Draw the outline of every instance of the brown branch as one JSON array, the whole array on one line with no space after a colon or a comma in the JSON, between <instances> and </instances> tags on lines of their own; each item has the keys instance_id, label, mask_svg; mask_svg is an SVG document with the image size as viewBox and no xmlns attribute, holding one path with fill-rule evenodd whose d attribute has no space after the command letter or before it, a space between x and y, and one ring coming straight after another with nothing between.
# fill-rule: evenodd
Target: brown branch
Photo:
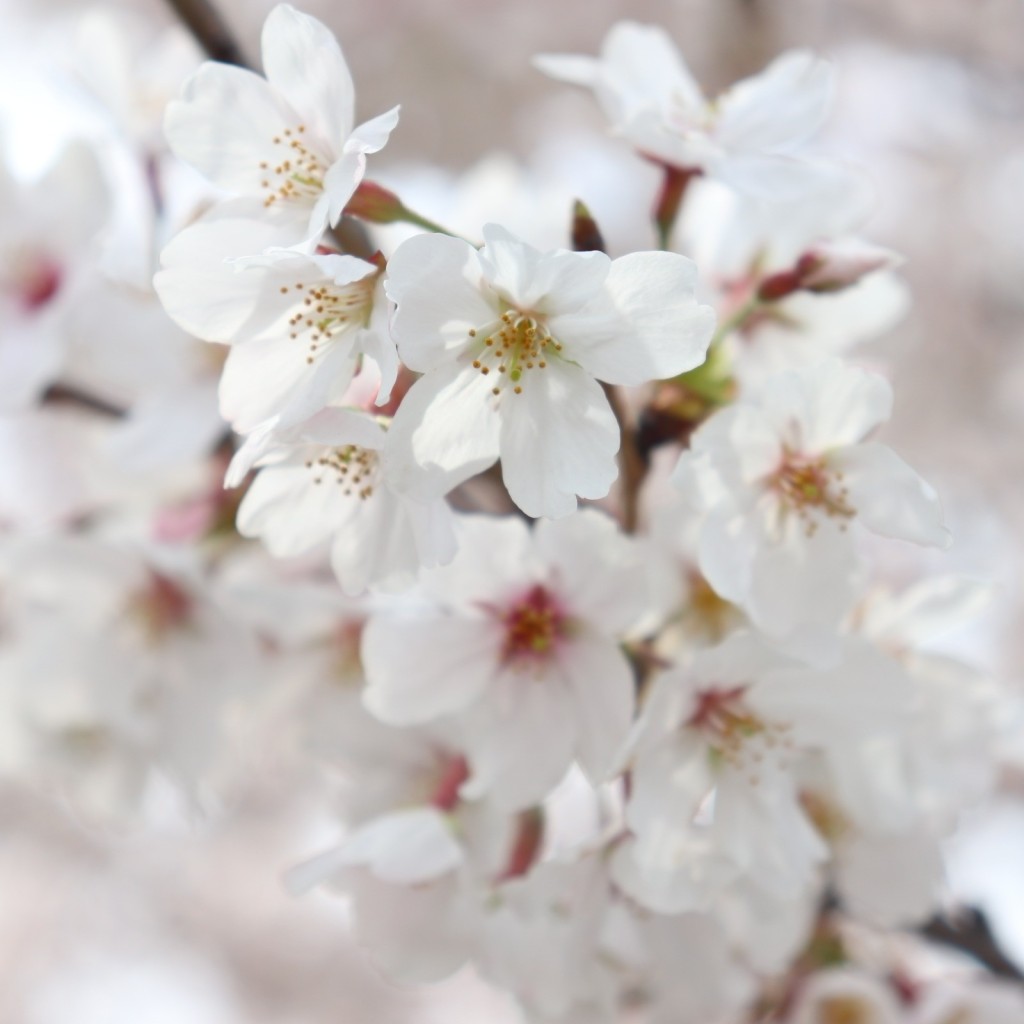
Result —
<instances>
[{"instance_id":1,"label":"brown branch","mask_svg":"<svg viewBox=\"0 0 1024 1024\"><path fill-rule=\"evenodd\" d=\"M167 0L168 4L191 33L208 56L214 60L246 68L251 67L234 35L215 6L207 0Z\"/></svg>"},{"instance_id":2,"label":"brown branch","mask_svg":"<svg viewBox=\"0 0 1024 1024\"><path fill-rule=\"evenodd\" d=\"M981 963L995 976L1020 982L1024 981L1024 970L1004 954L993 935L985 915L977 908L967 907L947 915L937 916L921 927L920 934L933 941L956 949L969 955Z\"/></svg>"},{"instance_id":3,"label":"brown branch","mask_svg":"<svg viewBox=\"0 0 1024 1024\"><path fill-rule=\"evenodd\" d=\"M74 387L58 383L50 386L42 396L42 404L54 406L72 406L112 418L121 418L126 414L125 410L91 394L81 391Z\"/></svg>"},{"instance_id":4,"label":"brown branch","mask_svg":"<svg viewBox=\"0 0 1024 1024\"><path fill-rule=\"evenodd\" d=\"M603 382L602 387L618 423L621 437L619 456L620 478L621 525L625 533L633 534L637 529L639 513L639 493L648 468L646 460L642 457L636 442L636 433L629 421L627 412L620 390L614 386Z\"/></svg>"}]
</instances>

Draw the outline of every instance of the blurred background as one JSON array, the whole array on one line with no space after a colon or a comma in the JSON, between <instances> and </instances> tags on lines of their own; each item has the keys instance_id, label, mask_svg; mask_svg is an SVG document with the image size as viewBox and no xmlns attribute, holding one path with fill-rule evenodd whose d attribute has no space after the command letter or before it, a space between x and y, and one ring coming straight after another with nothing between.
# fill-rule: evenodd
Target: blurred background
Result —
<instances>
[{"instance_id":1,"label":"blurred background","mask_svg":"<svg viewBox=\"0 0 1024 1024\"><path fill-rule=\"evenodd\" d=\"M353 68L359 117L402 103L402 122L372 172L435 219L496 216L564 237L573 198L584 198L616 250L651 245L645 221L657 179L654 170L606 137L602 117L589 95L548 81L529 64L537 52L595 53L609 26L623 18L660 23L672 34L708 94L759 68L786 47L810 47L833 58L840 89L823 144L826 152L863 167L875 183L879 202L863 236L902 252L915 306L904 322L869 351L893 378L897 401L887 438L943 494L956 543L944 556L907 556L906 574L924 567L996 580L999 607L981 623L948 643L1014 686L1024 680L1024 529L1024 2L1020 0L511 0L307 0L301 6L334 29ZM16 1024L287 1024L515 1022L514 1009L466 972L429 992L404 992L383 984L346 941L344 907L326 897L289 898L280 883L281 871L319 847L323 829L300 771L253 757L252 771L237 772L215 816L199 819L168 797L151 801L146 825L102 830L12 784L0 791L0 1021ZM78 0L0 0L0 140L14 174L28 181L45 171L69 138L97 144L110 180L117 182L127 136L139 152L156 152L160 109L200 58L165 2L133 0L94 6ZM970 816L949 848L951 892L987 910L1003 947L1024 963L1024 734L1006 753L1002 794ZM146 289L162 232L174 231L174 209L157 229L144 226L137 194L121 189L100 258L104 273L134 289ZM32 524L39 516L19 470L20 437L0 427L0 519ZM258 65L258 35L270 0L220 0L219 7L248 58ZM35 466L30 476L73 505L110 481L80 480L81 468ZM96 331L105 327L83 313L81 323Z\"/></svg>"}]
</instances>

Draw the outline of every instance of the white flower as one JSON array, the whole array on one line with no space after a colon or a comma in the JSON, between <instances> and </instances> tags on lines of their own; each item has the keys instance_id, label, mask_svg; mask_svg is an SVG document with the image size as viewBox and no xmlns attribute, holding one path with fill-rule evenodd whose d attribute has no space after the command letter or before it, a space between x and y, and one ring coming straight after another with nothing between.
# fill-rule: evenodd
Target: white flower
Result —
<instances>
[{"instance_id":1,"label":"white flower","mask_svg":"<svg viewBox=\"0 0 1024 1024\"><path fill-rule=\"evenodd\" d=\"M639 152L666 165L688 171L701 171L741 190L771 197L798 192L807 181L808 172L791 154L822 123L831 95L831 68L827 63L799 50L785 53L758 75L737 83L713 101L707 101L667 34L660 28L621 21L608 32L599 59L582 56L544 55L534 61L541 70L556 78L593 89L614 131L629 141Z\"/></svg>"},{"instance_id":2,"label":"white flower","mask_svg":"<svg viewBox=\"0 0 1024 1024\"><path fill-rule=\"evenodd\" d=\"M65 357L69 317L86 265L87 248L108 213L108 195L98 164L91 150L83 144L69 145L52 168L40 180L27 185L13 180L0 157L0 384L0 411L7 412L27 407L59 376Z\"/></svg>"},{"instance_id":3,"label":"white flower","mask_svg":"<svg viewBox=\"0 0 1024 1024\"><path fill-rule=\"evenodd\" d=\"M237 483L251 464L261 468L238 509L237 527L244 536L261 538L275 557L290 557L329 543L332 566L345 592L357 595L369 586L390 589L411 583L420 568L446 562L455 552L448 508L443 500L423 502L397 494L391 479L391 441L385 428L372 417L358 412L331 408L285 434L274 435L272 421L263 432L250 435L250 441L236 454L227 483Z\"/></svg>"},{"instance_id":4,"label":"white flower","mask_svg":"<svg viewBox=\"0 0 1024 1024\"><path fill-rule=\"evenodd\" d=\"M566 520L539 523L532 534L520 520L467 517L460 520L459 552L451 566L423 576L436 607L403 617L379 615L371 619L364 632L363 657L367 678L366 704L380 719L400 726L457 714L467 718L472 776L464 792L471 795L487 791L506 806L523 807L539 801L560 781L575 756L593 781L604 780L630 725L634 704L633 672L617 643L644 610L644 573L633 547L605 515L588 510Z\"/></svg>"},{"instance_id":5,"label":"white flower","mask_svg":"<svg viewBox=\"0 0 1024 1024\"><path fill-rule=\"evenodd\" d=\"M846 642L839 665L828 670L812 669L780 656L751 634L736 634L720 646L698 653L689 666L664 673L656 682L637 729L631 792L625 813L636 842L619 850L617 876L639 900L666 913L703 907L722 885L743 874L771 893L797 893L811 882L814 867L827 851L800 804L797 771L807 751L819 751L834 769L846 775L869 772L860 744L866 738L898 730L909 698L899 668L862 643Z\"/></svg>"},{"instance_id":6,"label":"white flower","mask_svg":"<svg viewBox=\"0 0 1024 1024\"><path fill-rule=\"evenodd\" d=\"M385 290L397 306L391 327L404 364L425 375L408 391L392 429L409 442L415 465L409 467L409 488L439 494L501 458L504 482L515 503L531 516L563 516L576 509L576 497L605 497L617 473L618 425L598 381L633 386L689 370L703 361L713 326L713 311L694 302L695 266L687 258L667 253L635 253L613 261L601 253L539 252L493 224L484 228L485 246L479 252L458 239L424 235L406 241L391 258Z\"/></svg>"},{"instance_id":7,"label":"white flower","mask_svg":"<svg viewBox=\"0 0 1024 1024\"><path fill-rule=\"evenodd\" d=\"M277 214L300 232L299 238L313 244L328 226L335 224L365 173L366 155L381 150L398 120L398 107L354 128L354 91L349 69L335 38L322 23L284 3L270 11L262 32L262 56L266 79L248 70L208 61L185 84L181 98L168 106L164 129L173 152L224 190L258 201L270 214Z\"/></svg>"},{"instance_id":8,"label":"white flower","mask_svg":"<svg viewBox=\"0 0 1024 1024\"><path fill-rule=\"evenodd\" d=\"M11 610L12 658L4 667L5 701L13 708L22 754L35 778L72 794L80 805L107 813L134 808L157 772L165 773L192 796L214 781L227 753L226 714L229 704L257 691L261 678L255 633L223 610L216 592L190 565L179 566L179 553L153 551L144 558L133 550L76 537L20 546L4 590ZM6 737L5 758L19 748Z\"/></svg>"},{"instance_id":9,"label":"white flower","mask_svg":"<svg viewBox=\"0 0 1024 1024\"><path fill-rule=\"evenodd\" d=\"M943 548L949 541L936 492L888 447L863 439L891 415L892 391L885 378L829 360L810 367L773 375L756 396L713 415L694 435L675 472L676 484L705 515L700 535L698 557L702 573L721 596L743 607L760 628L776 636L790 635L811 623L834 625L849 608L857 559L848 525L858 524L879 535Z\"/></svg>"},{"instance_id":10,"label":"white flower","mask_svg":"<svg viewBox=\"0 0 1024 1024\"><path fill-rule=\"evenodd\" d=\"M386 305L380 286L381 268L351 255L325 254L308 255L284 249L267 249L274 237L264 225L250 221L216 218L185 229L162 253L163 268L153 281L168 314L183 328L203 340L233 345L220 382L221 412L238 433L247 433L273 417L281 428L306 420L342 396L358 367L361 353L372 355L383 373L380 402L386 400L397 371L397 357L387 332ZM266 249L263 255L228 261L223 256L231 252L258 252Z\"/></svg>"},{"instance_id":11,"label":"white flower","mask_svg":"<svg viewBox=\"0 0 1024 1024\"><path fill-rule=\"evenodd\" d=\"M893 328L905 314L909 305L908 290L892 269L902 261L895 253L866 244L851 235L869 215L872 193L863 181L840 169L832 169L794 201L769 203L736 193L713 181L698 182L682 218L683 247L701 267L702 282L712 290L723 323L736 325L722 338L730 368L745 390L760 384L770 373L840 354Z\"/></svg>"}]
</instances>

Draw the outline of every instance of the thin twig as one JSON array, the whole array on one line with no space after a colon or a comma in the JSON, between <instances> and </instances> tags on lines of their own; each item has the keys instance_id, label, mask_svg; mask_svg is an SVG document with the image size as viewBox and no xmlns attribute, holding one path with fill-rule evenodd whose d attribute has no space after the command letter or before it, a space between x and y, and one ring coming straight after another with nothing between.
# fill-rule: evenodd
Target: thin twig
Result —
<instances>
[{"instance_id":1,"label":"thin twig","mask_svg":"<svg viewBox=\"0 0 1024 1024\"><path fill-rule=\"evenodd\" d=\"M639 494L648 467L637 446L635 431L630 423L620 390L614 386L603 382L602 387L618 423L621 437L619 456L620 478L621 525L625 533L632 534L637 530L639 510Z\"/></svg>"},{"instance_id":2,"label":"thin twig","mask_svg":"<svg viewBox=\"0 0 1024 1024\"><path fill-rule=\"evenodd\" d=\"M247 68L251 66L244 54L241 47L216 7L207 0L166 0L169 5L192 34L209 57L214 60Z\"/></svg>"}]
</instances>

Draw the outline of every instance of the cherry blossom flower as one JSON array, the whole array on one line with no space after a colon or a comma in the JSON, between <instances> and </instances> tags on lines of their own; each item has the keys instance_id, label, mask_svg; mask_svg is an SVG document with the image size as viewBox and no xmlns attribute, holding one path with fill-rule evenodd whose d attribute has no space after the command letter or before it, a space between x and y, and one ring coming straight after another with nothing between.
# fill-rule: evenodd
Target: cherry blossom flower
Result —
<instances>
[{"instance_id":1,"label":"cherry blossom flower","mask_svg":"<svg viewBox=\"0 0 1024 1024\"><path fill-rule=\"evenodd\" d=\"M332 566L345 592L358 595L368 586L394 588L411 583L420 567L438 565L452 558L454 546L448 507L443 500L422 502L396 492L393 481L391 437L375 418L355 411L331 408L286 433L275 434L272 421L237 454L228 477L228 485L237 483L253 463L260 469L239 507L237 525L242 535L261 538L275 557L290 557L329 543Z\"/></svg>"},{"instance_id":2,"label":"cherry blossom flower","mask_svg":"<svg viewBox=\"0 0 1024 1024\"><path fill-rule=\"evenodd\" d=\"M836 625L851 605L857 558L849 527L858 524L882 536L943 548L949 543L938 498L933 489L887 446L863 439L891 414L892 392L885 378L829 360L803 369L773 375L756 395L715 414L695 433L674 474L677 486L705 516L700 532L698 558L702 573L721 596L741 606L759 627L776 636L791 635L811 623Z\"/></svg>"},{"instance_id":3,"label":"cherry blossom flower","mask_svg":"<svg viewBox=\"0 0 1024 1024\"><path fill-rule=\"evenodd\" d=\"M504 483L516 504L531 516L564 516L576 509L576 497L605 497L618 472L614 457L619 445L619 428L599 381L630 386L680 373L702 363L713 326L713 312L694 301L695 268L687 258L667 253L636 253L611 261L603 253L539 252L495 225L484 228L486 244L479 252L458 239L424 235L406 241L390 260L385 292L398 305L391 326L403 363L424 375L410 390L396 415L393 431L408 442L414 462L408 468L408 485L412 491L440 494L501 458Z\"/></svg>"},{"instance_id":4,"label":"cherry blossom flower","mask_svg":"<svg viewBox=\"0 0 1024 1024\"><path fill-rule=\"evenodd\" d=\"M255 633L223 608L215 588L189 555L157 549L144 552L83 537L68 537L23 546L9 564L6 592L12 616L13 641L4 674L4 700L12 727L5 752L55 790L69 794L81 809L106 815L135 811L159 772L171 778L184 795L197 799L201 787L216 782L230 749L225 734L227 708L258 692L261 680Z\"/></svg>"},{"instance_id":5,"label":"cherry blossom flower","mask_svg":"<svg viewBox=\"0 0 1024 1024\"><path fill-rule=\"evenodd\" d=\"M660 28L626 21L614 25L604 40L601 57L542 55L534 63L552 77L592 89L617 135L621 135L642 154L671 167L690 172L698 171L722 180L735 188L771 198L795 194L814 174L792 154L821 125L830 99L832 74L829 64L803 51L791 51L779 57L760 74L736 84L712 101L706 99L667 34Z\"/></svg>"},{"instance_id":6,"label":"cherry blossom flower","mask_svg":"<svg viewBox=\"0 0 1024 1024\"><path fill-rule=\"evenodd\" d=\"M414 614L374 616L364 631L363 656L368 682L365 698L368 708L384 721L401 726L457 714L469 723L469 759L473 774L464 791L471 795L486 792L507 806L522 807L539 801L558 783L576 757L592 781L603 781L628 730L634 706L633 672L617 643L644 610L645 579L639 555L605 515L589 510L565 520L540 522L532 533L519 520L466 517L459 521L459 553L449 567L424 575L423 583L433 605Z\"/></svg>"},{"instance_id":7,"label":"cherry blossom flower","mask_svg":"<svg viewBox=\"0 0 1024 1024\"><path fill-rule=\"evenodd\" d=\"M631 792L625 816L637 838L617 851L618 879L642 902L666 913L704 908L718 890L742 874L778 895L798 892L812 881L814 866L825 859L826 849L800 804L797 770L807 751L816 750L845 775L868 772L860 745L865 737L897 732L906 713L908 694L900 668L861 643L846 643L839 664L827 670L809 668L779 655L752 634L736 633L721 645L697 654L689 665L659 676L636 730Z\"/></svg>"},{"instance_id":8,"label":"cherry blossom flower","mask_svg":"<svg viewBox=\"0 0 1024 1024\"><path fill-rule=\"evenodd\" d=\"M245 69L207 61L186 83L180 99L168 105L164 128L173 153L205 175L213 184L252 201L246 208L252 215L274 215L284 220L284 229L299 233L293 240L314 244L328 226L335 225L365 172L366 156L382 149L398 120L398 107L354 127L354 90L348 66L333 34L319 21L283 3L269 13L262 33L262 53L265 78Z\"/></svg>"},{"instance_id":9,"label":"cherry blossom flower","mask_svg":"<svg viewBox=\"0 0 1024 1024\"><path fill-rule=\"evenodd\" d=\"M386 326L386 305L380 283L381 267L353 256L333 254L309 255L272 247L274 232L262 223L216 218L194 225L178 235L162 254L163 267L153 281L168 314L182 327L200 339L232 345L220 382L221 413L238 432L246 434L273 417L282 428L308 419L344 394L365 352L375 359L383 374L380 401L385 402L397 372L397 357ZM262 255L228 261L222 257L225 252L266 252Z\"/></svg>"},{"instance_id":10,"label":"cherry blossom flower","mask_svg":"<svg viewBox=\"0 0 1024 1024\"><path fill-rule=\"evenodd\" d=\"M682 248L698 262L704 283L711 289L724 326L720 334L730 370L745 390L759 386L770 373L817 362L830 355L839 355L892 329L908 311L909 299L905 285L893 270L902 261L897 254L861 241L855 235L872 208L872 190L858 177L839 169L824 174L795 201L768 202L737 193L716 182L698 181L682 216Z\"/></svg>"},{"instance_id":11,"label":"cherry blossom flower","mask_svg":"<svg viewBox=\"0 0 1024 1024\"><path fill-rule=\"evenodd\" d=\"M15 181L0 160L0 315L4 324L0 337L0 413L29 406L59 375L66 355L68 326L76 295L81 294L87 249L108 214L108 195L99 166L90 148L78 143L69 145L52 168L39 180L28 185Z\"/></svg>"}]
</instances>

